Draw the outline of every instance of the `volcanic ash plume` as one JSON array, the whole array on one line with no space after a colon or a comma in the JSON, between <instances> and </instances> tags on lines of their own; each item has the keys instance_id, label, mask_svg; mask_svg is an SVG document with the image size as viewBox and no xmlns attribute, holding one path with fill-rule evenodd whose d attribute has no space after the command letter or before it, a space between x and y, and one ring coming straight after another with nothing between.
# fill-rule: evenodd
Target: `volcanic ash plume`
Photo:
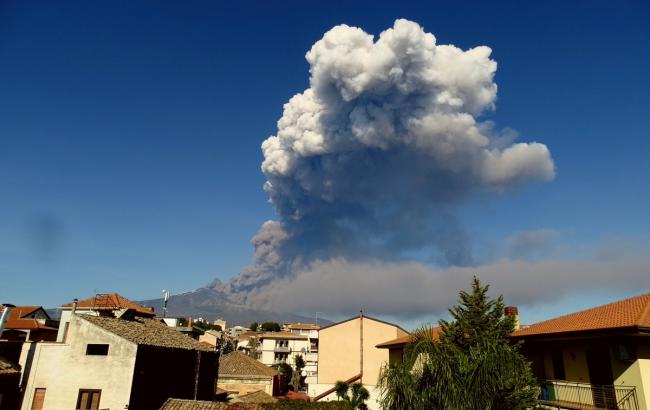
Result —
<instances>
[{"instance_id":1,"label":"volcanic ash plume","mask_svg":"<svg viewBox=\"0 0 650 410\"><path fill-rule=\"evenodd\" d=\"M255 263L220 288L240 301L254 301L272 281L299 275L310 263L337 258L355 261L371 260L398 261L413 255L431 255L428 262L456 266L472 263L462 226L454 217L453 208L478 192L501 191L529 181L553 179L554 165L546 145L538 143L513 143L515 133L496 131L492 123L476 120L482 112L494 109L497 87L493 80L497 65L490 57L491 48L481 46L464 51L452 45L436 45L436 38L412 21L397 20L393 27L381 33L378 39L358 28L341 25L330 30L305 54L310 66L310 87L286 102L277 133L264 141L262 170L268 179L265 185L280 221L266 221L252 240L255 250Z\"/></svg>"}]
</instances>

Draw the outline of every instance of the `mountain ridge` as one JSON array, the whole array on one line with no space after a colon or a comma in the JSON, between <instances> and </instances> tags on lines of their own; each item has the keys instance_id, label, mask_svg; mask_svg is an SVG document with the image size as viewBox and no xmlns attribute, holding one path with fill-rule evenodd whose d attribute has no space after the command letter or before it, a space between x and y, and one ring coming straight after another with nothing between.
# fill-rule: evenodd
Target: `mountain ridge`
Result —
<instances>
[{"instance_id":1,"label":"mountain ridge","mask_svg":"<svg viewBox=\"0 0 650 410\"><path fill-rule=\"evenodd\" d=\"M171 317L177 316L184 317L202 317L208 321L212 321L219 318L226 320L228 326L237 325L247 326L254 321L260 323L268 321L273 321L281 323L286 322L315 323L316 319L301 315L285 312L273 312L268 310L260 309L232 302L225 294L208 285L192 291L170 296L167 306L167 315ZM162 314L163 308L163 298L143 300L136 302L146 306L153 307L158 314ZM318 324L324 325L333 323L332 321L322 318L318 318Z\"/></svg>"}]
</instances>

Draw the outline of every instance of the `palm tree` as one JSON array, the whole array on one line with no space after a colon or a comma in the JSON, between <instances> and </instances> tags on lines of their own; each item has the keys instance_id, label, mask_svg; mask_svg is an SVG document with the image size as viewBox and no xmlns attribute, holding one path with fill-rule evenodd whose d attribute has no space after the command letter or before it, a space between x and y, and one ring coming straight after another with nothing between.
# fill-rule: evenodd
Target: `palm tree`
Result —
<instances>
[{"instance_id":1,"label":"palm tree","mask_svg":"<svg viewBox=\"0 0 650 410\"><path fill-rule=\"evenodd\" d=\"M367 409L366 400L368 400L370 395L367 389L359 383L356 383L351 385L343 381L337 381L335 385L335 392L339 400L347 401L352 409L356 409L363 410Z\"/></svg>"},{"instance_id":2,"label":"palm tree","mask_svg":"<svg viewBox=\"0 0 650 410\"><path fill-rule=\"evenodd\" d=\"M258 338L254 337L250 337L248 341L249 355L250 356L256 359L257 359L257 353L260 346L260 342Z\"/></svg>"}]
</instances>

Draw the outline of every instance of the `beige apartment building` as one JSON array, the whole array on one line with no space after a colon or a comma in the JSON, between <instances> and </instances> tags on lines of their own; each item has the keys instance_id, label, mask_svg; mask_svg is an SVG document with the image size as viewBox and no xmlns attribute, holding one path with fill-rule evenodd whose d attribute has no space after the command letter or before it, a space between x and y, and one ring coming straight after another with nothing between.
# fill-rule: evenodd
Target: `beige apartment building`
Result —
<instances>
[{"instance_id":1,"label":"beige apartment building","mask_svg":"<svg viewBox=\"0 0 650 410\"><path fill-rule=\"evenodd\" d=\"M306 384L315 383L318 366L318 346L317 339L311 339L308 335L300 334L297 332L270 332L259 335L260 345L257 355L260 362L268 366L285 363L295 369L295 359L297 355L301 355L305 363L304 371L306 376L305 381ZM312 340L317 340L313 345Z\"/></svg>"},{"instance_id":2,"label":"beige apartment building","mask_svg":"<svg viewBox=\"0 0 650 410\"><path fill-rule=\"evenodd\" d=\"M379 396L379 390L376 385L382 366L388 362L389 358L388 350L375 347L385 341L408 335L406 331L399 326L371 317L361 315L328 326L322 327L319 331L319 359L316 382L309 385L308 394L314 400L337 400L333 388L337 381L361 382L370 392L370 398L367 403L370 409L380 409L377 400Z\"/></svg>"}]
</instances>

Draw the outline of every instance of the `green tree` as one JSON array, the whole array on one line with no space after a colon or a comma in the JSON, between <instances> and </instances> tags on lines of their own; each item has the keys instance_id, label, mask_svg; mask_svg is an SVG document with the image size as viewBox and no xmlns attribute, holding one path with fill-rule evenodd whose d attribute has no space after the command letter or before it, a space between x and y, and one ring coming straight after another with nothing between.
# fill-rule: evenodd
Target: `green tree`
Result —
<instances>
[{"instance_id":1,"label":"green tree","mask_svg":"<svg viewBox=\"0 0 650 410\"><path fill-rule=\"evenodd\" d=\"M260 325L256 322L252 322L254 323L251 323L249 327L251 330L252 331L257 331L259 326Z\"/></svg>"},{"instance_id":2,"label":"green tree","mask_svg":"<svg viewBox=\"0 0 650 410\"><path fill-rule=\"evenodd\" d=\"M302 370L305 366L305 362L302 355L294 355L294 365L295 369L292 376L291 380L291 384L296 392L301 389L302 383Z\"/></svg>"},{"instance_id":3,"label":"green tree","mask_svg":"<svg viewBox=\"0 0 650 410\"><path fill-rule=\"evenodd\" d=\"M491 299L487 296L488 286L482 286L478 279L474 278L470 292L461 292L458 304L450 309L452 321L440 321L441 333L439 342L432 339L433 329L425 326L414 333L412 342L406 346L403 362L384 367L380 376L382 408L389 410L413 409L418 410L442 408L475 410L484 409L524 409L536 407L538 389L529 364L519 352L519 345L510 343L508 338L514 329L514 318L504 315L503 298Z\"/></svg>"},{"instance_id":4,"label":"green tree","mask_svg":"<svg viewBox=\"0 0 650 410\"><path fill-rule=\"evenodd\" d=\"M280 374L284 375L286 380L291 380L293 373L293 368L288 364L283 362L275 365L270 366L276 369Z\"/></svg>"},{"instance_id":5,"label":"green tree","mask_svg":"<svg viewBox=\"0 0 650 410\"><path fill-rule=\"evenodd\" d=\"M355 383L351 385L343 381L337 381L335 385L335 392L339 400L347 401L352 409L364 410L368 408L365 402L370 396L368 390L359 383Z\"/></svg>"},{"instance_id":6,"label":"green tree","mask_svg":"<svg viewBox=\"0 0 650 410\"><path fill-rule=\"evenodd\" d=\"M236 345L234 341L228 337L222 337L220 340L219 346L221 350L221 354L224 355L232 352L236 350Z\"/></svg>"},{"instance_id":7,"label":"green tree","mask_svg":"<svg viewBox=\"0 0 650 410\"><path fill-rule=\"evenodd\" d=\"M261 326L261 330L265 331L266 332L279 332L281 329L280 325L276 322L264 322Z\"/></svg>"}]
</instances>

